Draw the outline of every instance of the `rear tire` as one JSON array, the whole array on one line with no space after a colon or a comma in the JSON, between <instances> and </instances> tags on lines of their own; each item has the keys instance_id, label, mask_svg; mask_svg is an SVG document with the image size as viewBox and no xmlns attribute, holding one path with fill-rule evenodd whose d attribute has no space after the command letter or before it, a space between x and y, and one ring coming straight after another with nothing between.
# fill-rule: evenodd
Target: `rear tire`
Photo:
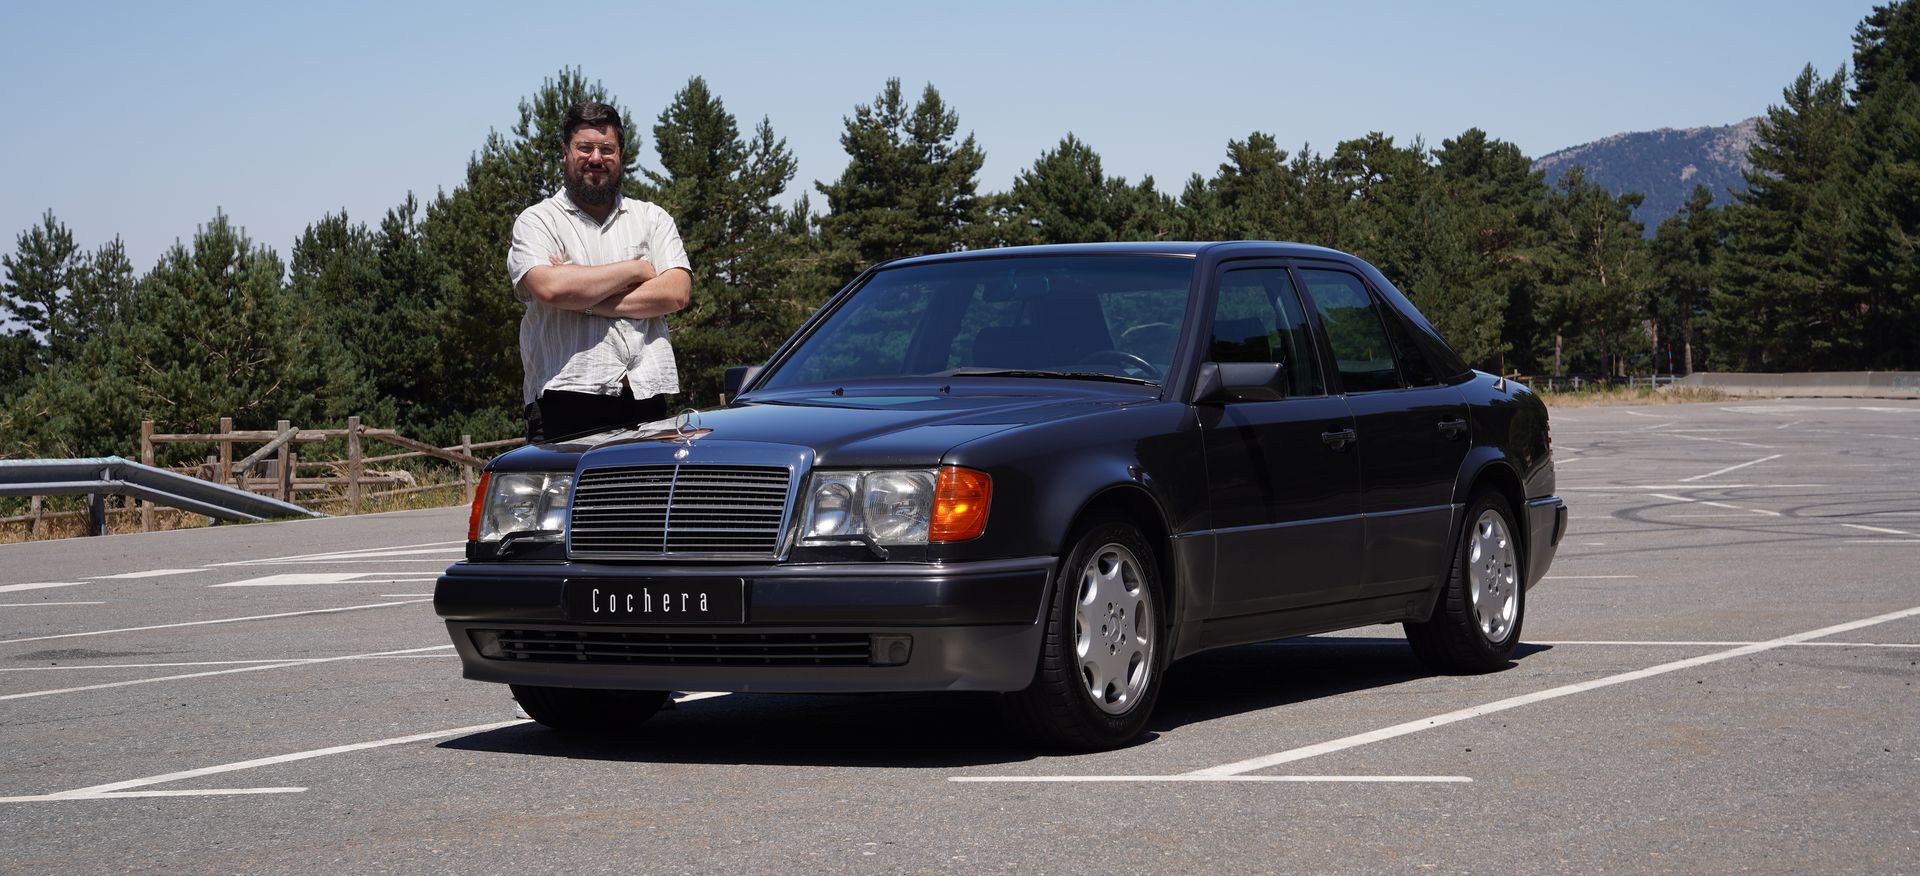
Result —
<instances>
[{"instance_id":1,"label":"rear tire","mask_svg":"<svg viewBox=\"0 0 1920 876\"><path fill-rule=\"evenodd\" d=\"M1423 664L1436 671L1453 674L1478 674L1506 667L1518 643L1525 612L1524 555L1517 537L1512 510L1504 498L1496 492L1480 492L1468 506L1446 586L1429 621L1404 623L1409 644Z\"/></svg>"},{"instance_id":2,"label":"rear tire","mask_svg":"<svg viewBox=\"0 0 1920 876\"><path fill-rule=\"evenodd\" d=\"M668 698L667 691L632 691L547 687L510 684L514 698L530 718L554 730L581 732L617 731L637 728L655 713Z\"/></svg>"},{"instance_id":3,"label":"rear tire","mask_svg":"<svg viewBox=\"0 0 1920 876\"><path fill-rule=\"evenodd\" d=\"M1130 744L1144 732L1157 698L1168 658L1161 621L1160 581L1155 552L1135 526L1122 522L1100 522L1082 530L1056 571L1036 675L1029 688L1006 697L1009 712L1030 734L1043 742L1075 750L1106 750Z\"/></svg>"}]
</instances>

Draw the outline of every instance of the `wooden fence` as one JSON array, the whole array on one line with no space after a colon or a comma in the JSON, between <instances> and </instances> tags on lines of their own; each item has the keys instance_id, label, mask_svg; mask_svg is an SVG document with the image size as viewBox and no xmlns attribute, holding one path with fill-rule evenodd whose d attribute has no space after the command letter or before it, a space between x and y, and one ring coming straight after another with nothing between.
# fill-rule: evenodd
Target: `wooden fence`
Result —
<instances>
[{"instance_id":1,"label":"wooden fence","mask_svg":"<svg viewBox=\"0 0 1920 876\"><path fill-rule=\"evenodd\" d=\"M395 430L365 427L357 416L349 418L345 429L301 429L282 419L273 430L234 430L232 418L222 418L218 433L157 434L151 419L141 423L139 462L154 466L158 444L213 444L217 449L205 462L173 467L177 471L306 506L344 503L347 514L360 514L367 499L460 487L466 500L471 502L480 471L487 461L476 453L525 444L523 437L476 443L466 434L459 445L443 448L398 434ZM437 459L459 466L460 481L416 485L408 471L383 471L373 466L421 458ZM31 534L40 535L44 520L85 515L86 511L46 512L38 496L31 498L29 514L0 519L0 523L28 522ZM302 459L300 446L317 442L343 440L346 446L346 459ZM138 510L142 533L154 529L155 503L141 501ZM365 453L369 442L380 442L400 448L401 452L370 456ZM110 515L133 510L131 497L123 509L109 508ZM243 448L260 445L236 461L236 448ZM344 487L344 496L334 493Z\"/></svg>"}]
</instances>

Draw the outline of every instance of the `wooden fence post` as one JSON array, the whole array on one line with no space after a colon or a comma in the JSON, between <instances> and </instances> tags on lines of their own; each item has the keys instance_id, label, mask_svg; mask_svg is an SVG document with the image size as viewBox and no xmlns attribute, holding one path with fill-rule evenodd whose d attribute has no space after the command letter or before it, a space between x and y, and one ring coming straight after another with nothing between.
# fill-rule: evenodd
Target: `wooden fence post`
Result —
<instances>
[{"instance_id":1,"label":"wooden fence post","mask_svg":"<svg viewBox=\"0 0 1920 876\"><path fill-rule=\"evenodd\" d=\"M463 463L461 469L464 496L468 505L472 504L475 492L474 471ZM467 456L472 456L473 451L471 434L462 434L462 453Z\"/></svg>"},{"instance_id":2,"label":"wooden fence post","mask_svg":"<svg viewBox=\"0 0 1920 876\"><path fill-rule=\"evenodd\" d=\"M145 465L152 466L156 463L152 438L154 431L154 422L147 418L141 422L140 451L140 462ZM141 532L152 532L154 525L154 516L155 504L151 501L141 501L140 506Z\"/></svg>"},{"instance_id":3,"label":"wooden fence post","mask_svg":"<svg viewBox=\"0 0 1920 876\"><path fill-rule=\"evenodd\" d=\"M362 461L361 422L359 416L349 416L348 421L348 482L349 514L361 514L362 484Z\"/></svg>"},{"instance_id":4,"label":"wooden fence post","mask_svg":"<svg viewBox=\"0 0 1920 876\"><path fill-rule=\"evenodd\" d=\"M277 453L277 463L279 470L278 497L281 501L292 502L292 474L289 466L291 441L281 445ZM277 430L282 433L286 432L290 427L290 422L286 420L278 420Z\"/></svg>"},{"instance_id":5,"label":"wooden fence post","mask_svg":"<svg viewBox=\"0 0 1920 876\"><path fill-rule=\"evenodd\" d=\"M43 509L43 497L37 495L30 497L30 510L31 520L29 530L30 537L37 538L42 535L43 527L42 513Z\"/></svg>"},{"instance_id":6,"label":"wooden fence post","mask_svg":"<svg viewBox=\"0 0 1920 876\"><path fill-rule=\"evenodd\" d=\"M233 479L232 465L233 461L233 443L230 435L233 430L233 421L231 417L221 417L218 427L223 439L219 441L219 460L216 475L216 482L225 485L229 484Z\"/></svg>"}]
</instances>

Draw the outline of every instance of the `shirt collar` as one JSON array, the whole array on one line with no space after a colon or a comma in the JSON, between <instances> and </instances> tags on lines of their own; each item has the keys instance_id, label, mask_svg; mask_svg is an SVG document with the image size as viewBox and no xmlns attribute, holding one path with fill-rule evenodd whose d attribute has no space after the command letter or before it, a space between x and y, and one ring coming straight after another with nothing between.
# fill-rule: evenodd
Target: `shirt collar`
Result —
<instances>
[{"instance_id":1,"label":"shirt collar","mask_svg":"<svg viewBox=\"0 0 1920 876\"><path fill-rule=\"evenodd\" d=\"M585 210L572 200L569 193L562 187L554 197L561 207L570 212L588 215L590 219L592 214L587 214ZM608 214L609 220L614 216L627 211L627 201L622 193L616 192L615 201L612 211Z\"/></svg>"}]
</instances>

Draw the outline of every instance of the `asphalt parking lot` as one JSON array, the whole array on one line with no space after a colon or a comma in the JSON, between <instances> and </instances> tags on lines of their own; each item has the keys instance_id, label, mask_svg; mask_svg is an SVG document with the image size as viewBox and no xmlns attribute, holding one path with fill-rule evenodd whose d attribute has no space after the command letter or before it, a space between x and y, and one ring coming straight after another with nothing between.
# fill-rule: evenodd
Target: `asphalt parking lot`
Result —
<instances>
[{"instance_id":1,"label":"asphalt parking lot","mask_svg":"<svg viewBox=\"0 0 1920 876\"><path fill-rule=\"evenodd\" d=\"M1920 402L1835 399L1554 410L1552 436L1573 527L1546 582L1531 592L1520 655L1505 672L1448 678L1423 673L1393 626L1211 652L1175 667L1146 743L1092 756L1036 752L1002 736L990 697L974 695L692 695L629 738L567 738L516 718L504 687L463 681L429 602L433 576L459 554L466 509L0 546L0 866L7 872L990 872L1915 872L1920 858Z\"/></svg>"}]
</instances>

